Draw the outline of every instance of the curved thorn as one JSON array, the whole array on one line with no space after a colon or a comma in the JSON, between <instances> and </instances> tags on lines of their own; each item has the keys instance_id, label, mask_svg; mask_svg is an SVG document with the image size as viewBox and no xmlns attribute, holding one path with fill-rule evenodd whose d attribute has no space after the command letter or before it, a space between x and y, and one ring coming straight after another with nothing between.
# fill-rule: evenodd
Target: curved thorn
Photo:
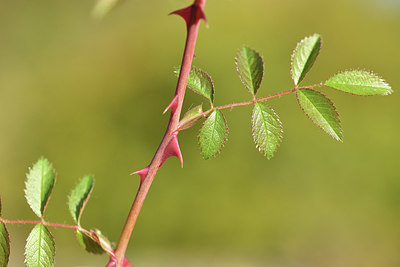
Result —
<instances>
[{"instance_id":1,"label":"curved thorn","mask_svg":"<svg viewBox=\"0 0 400 267\"><path fill-rule=\"evenodd\" d=\"M189 28L190 21L192 16L194 15L195 17L195 23L199 22L197 21L202 19L204 20L207 27L208 27L208 22L202 7L203 6L196 4L191 5L191 6L169 13L169 15L173 15L173 14L177 15L181 17L185 20L187 28ZM193 14L193 11L197 13Z\"/></svg>"},{"instance_id":2,"label":"curved thorn","mask_svg":"<svg viewBox=\"0 0 400 267\"><path fill-rule=\"evenodd\" d=\"M130 174L132 175L136 174L140 176L140 181L141 185L147 175L149 170L149 166L146 167L140 170L136 171Z\"/></svg>"},{"instance_id":3,"label":"curved thorn","mask_svg":"<svg viewBox=\"0 0 400 267\"><path fill-rule=\"evenodd\" d=\"M181 163L181 167L183 167L183 159L176 134L174 134L172 138L168 144L166 148L162 157L161 164L158 166L161 166L169 157L174 156L178 158L179 159Z\"/></svg>"},{"instance_id":4,"label":"curved thorn","mask_svg":"<svg viewBox=\"0 0 400 267\"><path fill-rule=\"evenodd\" d=\"M197 19L195 20L199 20L203 19L207 27L209 27L208 21L202 8L198 8L197 13L198 11L197 15Z\"/></svg>"},{"instance_id":5,"label":"curved thorn","mask_svg":"<svg viewBox=\"0 0 400 267\"><path fill-rule=\"evenodd\" d=\"M191 16L193 7L193 5L190 6L170 13L168 14L171 15L177 15L183 18L185 21L187 28L188 28L190 21Z\"/></svg>"},{"instance_id":6,"label":"curved thorn","mask_svg":"<svg viewBox=\"0 0 400 267\"><path fill-rule=\"evenodd\" d=\"M176 94L173 99L170 103L165 109L163 112L164 115L170 108L171 110L172 111L170 112L175 113L177 107L178 101L178 97Z\"/></svg>"}]
</instances>

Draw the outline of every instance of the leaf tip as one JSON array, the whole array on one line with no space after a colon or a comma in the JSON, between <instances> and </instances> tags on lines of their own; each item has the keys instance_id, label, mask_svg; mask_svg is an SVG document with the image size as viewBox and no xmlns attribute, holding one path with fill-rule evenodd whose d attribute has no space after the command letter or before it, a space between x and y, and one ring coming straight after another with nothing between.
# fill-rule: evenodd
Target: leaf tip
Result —
<instances>
[{"instance_id":1,"label":"leaf tip","mask_svg":"<svg viewBox=\"0 0 400 267\"><path fill-rule=\"evenodd\" d=\"M351 70L342 71L335 74L326 81L325 81L324 85L346 93L361 96L389 95L393 93L391 86L381 77L371 71L358 69L349 69Z\"/></svg>"},{"instance_id":2,"label":"leaf tip","mask_svg":"<svg viewBox=\"0 0 400 267\"><path fill-rule=\"evenodd\" d=\"M80 220L84 209L90 197L94 187L94 180L92 175L86 175L80 180L72 190L68 197L68 207L71 215L75 222L80 226Z\"/></svg>"},{"instance_id":3,"label":"leaf tip","mask_svg":"<svg viewBox=\"0 0 400 267\"><path fill-rule=\"evenodd\" d=\"M261 85L263 79L264 71L264 62L262 57L260 53L246 45L243 45L238 51L235 60L236 69L240 79L245 88L249 91L249 93L255 96Z\"/></svg>"},{"instance_id":4,"label":"leaf tip","mask_svg":"<svg viewBox=\"0 0 400 267\"><path fill-rule=\"evenodd\" d=\"M303 80L314 64L316 59L320 52L322 45L322 37L316 33L304 38L299 42L297 44L291 55L291 60L290 71L292 79L296 87Z\"/></svg>"}]
</instances>

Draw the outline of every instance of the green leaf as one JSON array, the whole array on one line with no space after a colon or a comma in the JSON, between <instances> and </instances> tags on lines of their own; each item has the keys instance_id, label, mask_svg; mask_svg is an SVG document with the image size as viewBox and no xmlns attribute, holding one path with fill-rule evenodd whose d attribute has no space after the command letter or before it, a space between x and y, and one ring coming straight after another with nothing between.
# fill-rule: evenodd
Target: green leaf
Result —
<instances>
[{"instance_id":1,"label":"green leaf","mask_svg":"<svg viewBox=\"0 0 400 267\"><path fill-rule=\"evenodd\" d=\"M204 71L194 66L193 65L190 71L187 83L187 87L196 93L204 97L209 100L211 104L214 102L214 90L215 92L214 85L212 79L210 75ZM177 77L179 77L180 72L180 68L176 68L174 72Z\"/></svg>"},{"instance_id":2,"label":"green leaf","mask_svg":"<svg viewBox=\"0 0 400 267\"><path fill-rule=\"evenodd\" d=\"M266 104L260 102L256 102L254 106L252 114L252 128L253 138L256 145L260 152L264 154L269 159L273 156L281 142L283 137L283 133L282 124L274 110Z\"/></svg>"},{"instance_id":3,"label":"green leaf","mask_svg":"<svg viewBox=\"0 0 400 267\"><path fill-rule=\"evenodd\" d=\"M381 78L373 73L361 70L350 70L352 71L347 71L336 74L325 82L325 85L334 88L338 90L357 95L387 95L392 93L393 91L389 85Z\"/></svg>"},{"instance_id":4,"label":"green leaf","mask_svg":"<svg viewBox=\"0 0 400 267\"><path fill-rule=\"evenodd\" d=\"M120 0L98 0L93 10L92 9L92 14L93 18L98 19L102 19L117 5Z\"/></svg>"},{"instance_id":5,"label":"green leaf","mask_svg":"<svg viewBox=\"0 0 400 267\"><path fill-rule=\"evenodd\" d=\"M300 89L296 92L299 105L306 115L319 127L328 134L338 141L342 141L342 131L339 116L334 105L327 97L320 93L316 91L309 89Z\"/></svg>"},{"instance_id":6,"label":"green leaf","mask_svg":"<svg viewBox=\"0 0 400 267\"><path fill-rule=\"evenodd\" d=\"M10 244L9 235L6 227L4 223L0 223L0 267L6 267L8 263L9 259L10 251Z\"/></svg>"},{"instance_id":7,"label":"green leaf","mask_svg":"<svg viewBox=\"0 0 400 267\"><path fill-rule=\"evenodd\" d=\"M91 231L90 232L96 243L97 243L101 246L104 251L110 255L114 254L114 249L115 247L113 243L109 241L109 239L101 233L101 231L95 228L96 229L91 229Z\"/></svg>"},{"instance_id":8,"label":"green leaf","mask_svg":"<svg viewBox=\"0 0 400 267\"><path fill-rule=\"evenodd\" d=\"M38 223L33 229L27 239L27 242L25 248L25 263L27 267L42 267L54 266L55 246L54 240L51 234L45 226L41 223Z\"/></svg>"},{"instance_id":9,"label":"green leaf","mask_svg":"<svg viewBox=\"0 0 400 267\"><path fill-rule=\"evenodd\" d=\"M80 224L80 218L84 208L89 198L94 186L94 181L92 176L90 175L86 175L88 176L83 177L71 192L69 196L68 204L69 210L74 220L77 224Z\"/></svg>"},{"instance_id":10,"label":"green leaf","mask_svg":"<svg viewBox=\"0 0 400 267\"><path fill-rule=\"evenodd\" d=\"M56 173L52 166L47 159L41 157L29 170L25 184L26 185L25 192L25 196L29 205L33 211L38 217L42 217L49 198L55 182Z\"/></svg>"},{"instance_id":11,"label":"green leaf","mask_svg":"<svg viewBox=\"0 0 400 267\"><path fill-rule=\"evenodd\" d=\"M258 52L244 45L238 52L235 60L238 74L242 82L247 90L254 96L255 96L257 92L260 87L263 77L264 69L264 64L262 58Z\"/></svg>"},{"instance_id":12,"label":"green leaf","mask_svg":"<svg viewBox=\"0 0 400 267\"><path fill-rule=\"evenodd\" d=\"M298 85L304 78L308 72L312 67L320 51L322 42L321 41L321 37L317 33L313 35L305 38L297 44L297 46L294 51L292 55L291 66L291 72L293 81L295 85Z\"/></svg>"},{"instance_id":13,"label":"green leaf","mask_svg":"<svg viewBox=\"0 0 400 267\"><path fill-rule=\"evenodd\" d=\"M76 233L76 237L78 242L87 252L95 254L100 254L104 253L104 251L101 246L97 243L91 238L82 232L78 230Z\"/></svg>"},{"instance_id":14,"label":"green leaf","mask_svg":"<svg viewBox=\"0 0 400 267\"><path fill-rule=\"evenodd\" d=\"M187 111L183 117L180 121L178 127L180 130L184 130L189 128L195 125L195 124L203 117L198 115L203 112L202 107L202 105L199 105Z\"/></svg>"},{"instance_id":15,"label":"green leaf","mask_svg":"<svg viewBox=\"0 0 400 267\"><path fill-rule=\"evenodd\" d=\"M216 156L220 151L227 140L228 130L226 122L222 112L219 110L214 110L206 120L203 125L198 136L200 148L203 155L204 159L208 159Z\"/></svg>"}]
</instances>

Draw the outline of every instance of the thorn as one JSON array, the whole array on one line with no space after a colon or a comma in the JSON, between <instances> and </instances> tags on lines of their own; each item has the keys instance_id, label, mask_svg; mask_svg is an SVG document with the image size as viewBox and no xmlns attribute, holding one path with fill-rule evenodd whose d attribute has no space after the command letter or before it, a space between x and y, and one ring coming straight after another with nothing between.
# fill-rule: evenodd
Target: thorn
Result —
<instances>
[{"instance_id":1,"label":"thorn","mask_svg":"<svg viewBox=\"0 0 400 267\"><path fill-rule=\"evenodd\" d=\"M140 176L140 184L142 184L142 183L146 177L148 173L149 169L149 166L146 167L140 170L136 171L130 174L132 175L136 174Z\"/></svg>"},{"instance_id":2,"label":"thorn","mask_svg":"<svg viewBox=\"0 0 400 267\"><path fill-rule=\"evenodd\" d=\"M181 17L185 20L187 28L189 28L189 26L193 10L195 10L196 14L195 15L195 23L202 19L204 20L207 27L209 26L208 23L207 19L204 13L203 8L202 6L199 6L195 4L194 4L190 6L170 13L169 15L175 14Z\"/></svg>"},{"instance_id":3,"label":"thorn","mask_svg":"<svg viewBox=\"0 0 400 267\"><path fill-rule=\"evenodd\" d=\"M170 157L173 156L177 157L180 161L181 162L181 166L183 169L183 159L181 151L179 145L177 137L176 133L175 135L174 133L173 137L168 144L164 152L164 154L162 158L160 166Z\"/></svg>"},{"instance_id":4,"label":"thorn","mask_svg":"<svg viewBox=\"0 0 400 267\"><path fill-rule=\"evenodd\" d=\"M116 267L117 265L117 259L114 255L110 255L110 260L106 266L107 267ZM124 267L132 267L133 265L128 261L126 257L124 257L122 265Z\"/></svg>"},{"instance_id":5,"label":"thorn","mask_svg":"<svg viewBox=\"0 0 400 267\"><path fill-rule=\"evenodd\" d=\"M173 15L174 14L179 16L183 18L185 21L187 28L188 28L190 21L192 11L193 7L193 5L190 6L170 13L169 15Z\"/></svg>"},{"instance_id":6,"label":"thorn","mask_svg":"<svg viewBox=\"0 0 400 267\"><path fill-rule=\"evenodd\" d=\"M203 19L206 25L206 27L209 27L208 21L202 8L199 7L197 15L196 21L202 19Z\"/></svg>"},{"instance_id":7,"label":"thorn","mask_svg":"<svg viewBox=\"0 0 400 267\"><path fill-rule=\"evenodd\" d=\"M168 110L169 109L171 109L171 112L174 113L175 113L177 107L178 101L178 97L176 94L173 99L163 112L164 115Z\"/></svg>"}]
</instances>

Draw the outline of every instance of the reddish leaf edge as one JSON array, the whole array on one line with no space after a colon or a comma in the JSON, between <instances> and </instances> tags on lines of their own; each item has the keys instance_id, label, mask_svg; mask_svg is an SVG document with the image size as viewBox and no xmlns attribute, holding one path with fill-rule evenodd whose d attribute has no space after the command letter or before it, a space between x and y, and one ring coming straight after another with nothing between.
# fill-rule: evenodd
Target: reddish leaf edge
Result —
<instances>
[{"instance_id":1,"label":"reddish leaf edge","mask_svg":"<svg viewBox=\"0 0 400 267\"><path fill-rule=\"evenodd\" d=\"M306 116L308 118L312 121L314 125L315 125L324 132L330 136L337 141L344 143L343 142L343 129L341 123L341 119L336 107L330 98L329 98L324 94L319 91L308 88L301 88L303 89L310 90L318 93L325 97L330 103L332 106L333 107L338 119L340 128L340 133L341 135L339 139L327 132L310 117L305 111L300 104L300 102L298 96L297 89L296 92L296 98L299 106L302 111Z\"/></svg>"}]
</instances>

